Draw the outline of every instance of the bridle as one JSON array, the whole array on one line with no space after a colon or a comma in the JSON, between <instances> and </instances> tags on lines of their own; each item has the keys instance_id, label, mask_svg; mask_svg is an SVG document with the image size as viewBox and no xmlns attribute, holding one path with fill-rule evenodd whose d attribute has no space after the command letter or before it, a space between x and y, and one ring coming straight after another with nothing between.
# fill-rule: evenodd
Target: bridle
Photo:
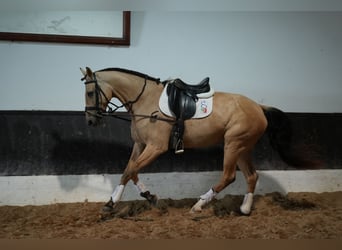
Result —
<instances>
[{"instance_id":1,"label":"bridle","mask_svg":"<svg viewBox=\"0 0 342 250\"><path fill-rule=\"evenodd\" d=\"M168 122L174 122L174 119L170 119L158 117L157 113L160 111L154 111L151 115L147 115L133 114L132 109L133 104L139 101L145 90L147 83L148 76L146 75L144 78L144 84L140 92L134 100L126 102L120 105L118 105L110 101L100 86L96 77L96 73L93 73L93 79L85 81L84 84L86 85L94 83L95 85L95 106L85 106L85 112L90 115L100 118L104 116L110 116L124 120L131 121L132 120L122 117L125 116L132 116L145 118L149 118L151 121L160 120ZM106 110L100 107L100 99L102 101L102 96L104 97L107 103L107 108ZM117 110L124 107L127 109L128 113L118 115ZM87 76L84 76L81 81L85 80ZM88 111L96 111L95 114Z\"/></svg>"},{"instance_id":2,"label":"bridle","mask_svg":"<svg viewBox=\"0 0 342 250\"><path fill-rule=\"evenodd\" d=\"M85 81L84 84L86 85L94 83L95 85L95 93L94 91L95 97L95 106L86 106L85 108L85 112L91 115L95 115L94 114L89 112L90 111L96 111L96 116L102 116L102 113L106 112L106 110L103 110L100 106L100 99L102 99L102 95L105 97L106 101L110 102L104 92L99 85L95 74L93 74L93 78L94 79ZM86 77L85 77L80 80L85 80Z\"/></svg>"},{"instance_id":3,"label":"bridle","mask_svg":"<svg viewBox=\"0 0 342 250\"><path fill-rule=\"evenodd\" d=\"M110 113L115 112L119 109L123 107L127 108L128 112L131 112L133 104L137 102L140 98L144 92L146 87L147 81L146 77L145 80L143 87L141 91L136 98L132 101L127 101L127 102L120 105L118 105L110 101L98 83L98 81L94 72L93 74L93 79L85 81L84 83L85 85L93 83L95 84L95 106L86 106L85 109L86 112L95 110L97 115L101 116L105 113ZM107 102L107 106L108 110L105 110L100 107L100 99L102 103L102 96L104 97L106 102ZM81 79L81 80L85 80L85 77Z\"/></svg>"}]
</instances>

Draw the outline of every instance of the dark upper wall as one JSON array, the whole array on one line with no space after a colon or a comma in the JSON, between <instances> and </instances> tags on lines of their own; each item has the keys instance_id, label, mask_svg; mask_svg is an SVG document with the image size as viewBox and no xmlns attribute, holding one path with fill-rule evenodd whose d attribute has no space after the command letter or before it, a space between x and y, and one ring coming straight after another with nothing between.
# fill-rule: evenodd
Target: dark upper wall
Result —
<instances>
[{"instance_id":1,"label":"dark upper wall","mask_svg":"<svg viewBox=\"0 0 342 250\"><path fill-rule=\"evenodd\" d=\"M105 174L122 173L129 158L133 143L130 137L130 122L107 117L100 127L90 127L85 124L84 112L50 111L0 111L0 175L56 175L69 174ZM342 168L342 114L288 113L296 129L296 139L301 140L306 143L316 144L320 146L324 163L324 168ZM171 151L163 155L150 166L142 172L170 172L213 171L222 169L222 149L219 145L215 147L197 150L187 150L183 155L175 155ZM279 160L279 156L269 146L266 135L257 144L254 154L254 159L258 169L270 170L293 169Z\"/></svg>"}]
</instances>

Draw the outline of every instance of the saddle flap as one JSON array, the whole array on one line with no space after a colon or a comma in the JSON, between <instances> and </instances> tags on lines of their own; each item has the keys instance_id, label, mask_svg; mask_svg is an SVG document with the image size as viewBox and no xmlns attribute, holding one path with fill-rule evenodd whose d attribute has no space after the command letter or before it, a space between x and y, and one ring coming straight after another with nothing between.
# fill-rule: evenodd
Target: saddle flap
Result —
<instances>
[{"instance_id":1,"label":"saddle flap","mask_svg":"<svg viewBox=\"0 0 342 250\"><path fill-rule=\"evenodd\" d=\"M180 109L181 115L180 113L180 118L185 120L188 119L192 118L196 111L196 102L193 98L193 97L188 95L183 92L181 92L181 97L179 103Z\"/></svg>"},{"instance_id":2,"label":"saddle flap","mask_svg":"<svg viewBox=\"0 0 342 250\"><path fill-rule=\"evenodd\" d=\"M185 120L185 119L189 119L195 114L196 110L196 101L195 101L193 96L189 95L185 92L181 90L174 85L170 83L167 87L168 103L169 108L177 119L178 118Z\"/></svg>"}]
</instances>

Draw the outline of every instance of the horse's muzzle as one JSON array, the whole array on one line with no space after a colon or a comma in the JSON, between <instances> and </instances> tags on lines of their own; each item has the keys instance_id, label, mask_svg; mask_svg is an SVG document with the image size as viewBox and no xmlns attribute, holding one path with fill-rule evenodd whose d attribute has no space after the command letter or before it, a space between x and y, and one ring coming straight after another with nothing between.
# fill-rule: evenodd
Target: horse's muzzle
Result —
<instances>
[{"instance_id":1,"label":"horse's muzzle","mask_svg":"<svg viewBox=\"0 0 342 250\"><path fill-rule=\"evenodd\" d=\"M88 120L88 125L91 126L95 126L95 122L91 120Z\"/></svg>"},{"instance_id":2,"label":"horse's muzzle","mask_svg":"<svg viewBox=\"0 0 342 250\"><path fill-rule=\"evenodd\" d=\"M88 112L86 114L86 123L90 126L96 126L100 123L102 116Z\"/></svg>"}]
</instances>

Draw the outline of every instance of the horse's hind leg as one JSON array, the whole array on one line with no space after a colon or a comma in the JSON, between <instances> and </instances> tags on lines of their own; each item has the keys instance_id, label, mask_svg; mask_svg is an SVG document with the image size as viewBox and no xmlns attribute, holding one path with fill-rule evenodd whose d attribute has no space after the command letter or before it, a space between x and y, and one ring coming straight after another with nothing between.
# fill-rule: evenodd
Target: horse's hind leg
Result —
<instances>
[{"instance_id":1,"label":"horse's hind leg","mask_svg":"<svg viewBox=\"0 0 342 250\"><path fill-rule=\"evenodd\" d=\"M223 174L221 179L217 185L210 189L207 193L202 195L197 203L192 207L191 212L201 211L203 206L210 202L215 196L231 183L234 182L236 174L236 166L238 158L240 153L244 148L239 145L241 145L239 140L234 141L229 141L225 143L224 150L224 159Z\"/></svg>"},{"instance_id":2,"label":"horse's hind leg","mask_svg":"<svg viewBox=\"0 0 342 250\"><path fill-rule=\"evenodd\" d=\"M242 205L240 206L240 210L242 214L248 215L250 214L253 202L253 196L257 182L258 178L255 168L252 162L252 156L251 152L245 152L240 155L240 156L238 160L238 166L239 168L242 172L243 173L247 183L247 192L244 198Z\"/></svg>"}]
</instances>

